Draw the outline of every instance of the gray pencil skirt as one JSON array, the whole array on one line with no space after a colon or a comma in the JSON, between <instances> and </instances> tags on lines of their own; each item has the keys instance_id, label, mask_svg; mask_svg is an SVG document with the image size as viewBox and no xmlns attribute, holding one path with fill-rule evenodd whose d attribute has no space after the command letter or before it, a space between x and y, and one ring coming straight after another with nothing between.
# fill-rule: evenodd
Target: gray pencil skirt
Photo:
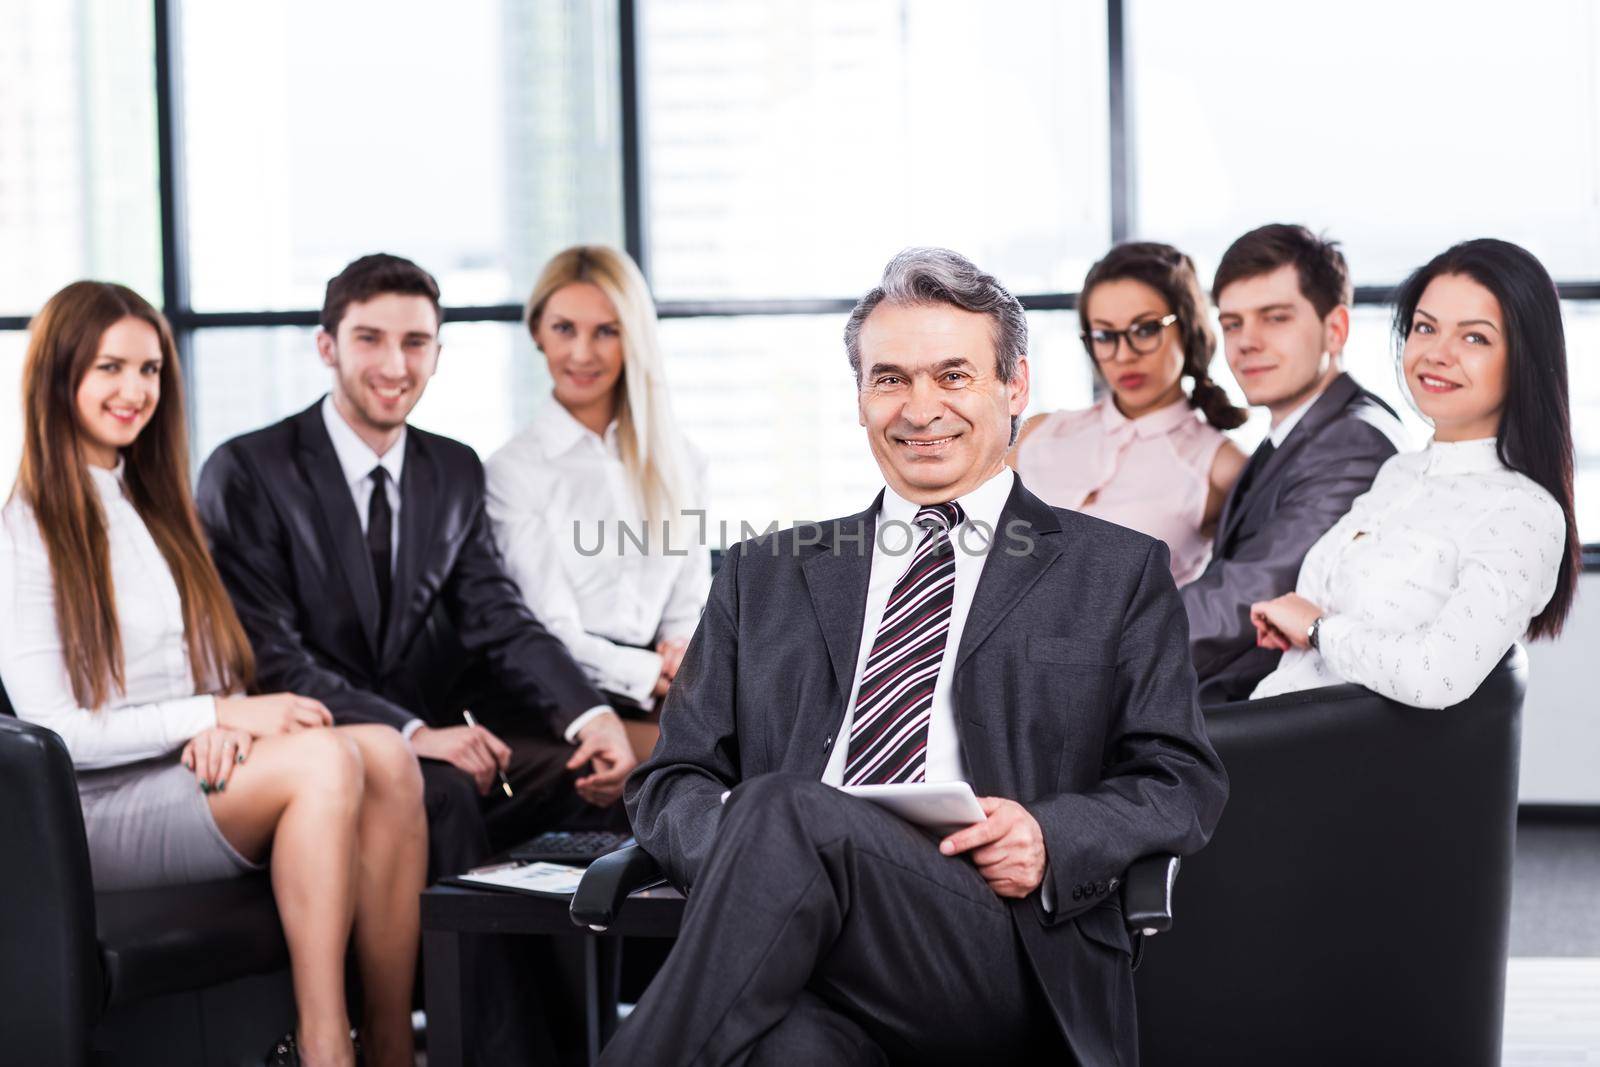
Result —
<instances>
[{"instance_id":1,"label":"gray pencil skirt","mask_svg":"<svg viewBox=\"0 0 1600 1067\"><path fill-rule=\"evenodd\" d=\"M95 890L100 891L125 890L224 879L263 869L245 858L228 842L216 824L193 771L182 766L176 753L114 768L80 771L77 776Z\"/></svg>"}]
</instances>

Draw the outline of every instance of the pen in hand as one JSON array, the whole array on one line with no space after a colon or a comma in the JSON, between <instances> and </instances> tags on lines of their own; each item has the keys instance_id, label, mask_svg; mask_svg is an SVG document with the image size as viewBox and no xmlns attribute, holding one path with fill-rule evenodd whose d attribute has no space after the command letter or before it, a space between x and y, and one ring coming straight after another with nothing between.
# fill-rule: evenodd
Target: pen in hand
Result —
<instances>
[{"instance_id":1,"label":"pen in hand","mask_svg":"<svg viewBox=\"0 0 1600 1067\"><path fill-rule=\"evenodd\" d=\"M508 799L513 796L513 791L503 771L496 767L496 773L501 787ZM469 709L463 709L462 714L467 725L472 728L478 728L479 724Z\"/></svg>"}]
</instances>

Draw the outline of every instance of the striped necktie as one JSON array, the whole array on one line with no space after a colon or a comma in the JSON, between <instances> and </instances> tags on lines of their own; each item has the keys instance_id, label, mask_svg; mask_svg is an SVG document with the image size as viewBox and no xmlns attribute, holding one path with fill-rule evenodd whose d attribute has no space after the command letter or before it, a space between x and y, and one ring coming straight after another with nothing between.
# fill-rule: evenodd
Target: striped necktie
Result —
<instances>
[{"instance_id":1,"label":"striped necktie","mask_svg":"<svg viewBox=\"0 0 1600 1067\"><path fill-rule=\"evenodd\" d=\"M966 518L958 504L951 502L922 507L914 522L927 531L915 550L911 562L892 589L860 682L850 736L843 782L848 785L924 782L932 698L943 658L953 603L955 560L950 531Z\"/></svg>"}]
</instances>

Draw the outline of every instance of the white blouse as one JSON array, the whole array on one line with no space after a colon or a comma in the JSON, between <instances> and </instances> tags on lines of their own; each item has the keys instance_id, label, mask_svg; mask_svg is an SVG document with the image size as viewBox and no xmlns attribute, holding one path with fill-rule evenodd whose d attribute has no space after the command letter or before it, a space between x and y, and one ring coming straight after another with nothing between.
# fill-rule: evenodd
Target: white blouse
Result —
<instances>
[{"instance_id":1,"label":"white blouse","mask_svg":"<svg viewBox=\"0 0 1600 1067\"><path fill-rule=\"evenodd\" d=\"M538 409L531 424L486 461L487 509L504 564L539 621L562 640L595 686L648 704L662 664L653 644L664 639L689 639L696 627L712 581L702 515L686 514L646 523L644 505L621 460L614 423L602 437L587 429L551 396ZM705 461L684 443L690 466L690 507L704 507Z\"/></svg>"},{"instance_id":2,"label":"white blouse","mask_svg":"<svg viewBox=\"0 0 1600 1067\"><path fill-rule=\"evenodd\" d=\"M1565 544L1565 516L1555 499L1535 481L1500 464L1493 438L1455 443L1433 443L1421 451L1393 456L1382 466L1372 486L1307 553L1295 591L1325 611L1319 634L1320 650L1290 650L1252 694L1253 699L1350 681L1413 707L1442 708L1468 698L1548 602L1554 591Z\"/></svg>"},{"instance_id":3,"label":"white blouse","mask_svg":"<svg viewBox=\"0 0 1600 1067\"><path fill-rule=\"evenodd\" d=\"M125 690L111 693L105 706L94 710L78 706L70 684L56 622L52 574L46 549L31 508L15 497L0 514L0 612L6 623L0 630L0 679L18 716L60 734L77 768L87 769L117 766L174 752L196 734L216 725L215 697L198 692L190 670L181 600L169 567L132 503L123 494L120 463L116 471L89 467L106 518L110 567L125 665Z\"/></svg>"}]
</instances>

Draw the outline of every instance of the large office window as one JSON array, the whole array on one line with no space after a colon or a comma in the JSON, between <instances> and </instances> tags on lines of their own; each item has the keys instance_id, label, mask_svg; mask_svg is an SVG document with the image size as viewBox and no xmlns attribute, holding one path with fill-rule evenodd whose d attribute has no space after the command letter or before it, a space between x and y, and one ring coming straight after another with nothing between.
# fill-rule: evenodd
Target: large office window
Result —
<instances>
[{"instance_id":1,"label":"large office window","mask_svg":"<svg viewBox=\"0 0 1600 1067\"><path fill-rule=\"evenodd\" d=\"M157 302L161 287L152 19L148 7L116 0L8 0L0 6L0 316L26 318L56 289L78 278L94 277L123 282Z\"/></svg>"},{"instance_id":2,"label":"large office window","mask_svg":"<svg viewBox=\"0 0 1600 1067\"><path fill-rule=\"evenodd\" d=\"M1359 0L1315 24L1285 18L1285 6L1265 0L1223 0L1198 6L1165 0L1126 0L1137 173L1135 211L1139 235L1170 241L1191 252L1208 274L1232 238L1263 221L1302 221L1343 241L1357 286L1388 287L1453 243L1482 235L1517 241L1538 256L1559 282L1593 283L1600 274L1600 8L1586 0L1537 0L1512 6L1479 0L1442 6ZM1591 543L1600 536L1600 303L1570 300L1564 305L1572 389L1580 532ZM1351 371L1400 410L1419 445L1429 433L1396 379L1386 308L1380 302L1357 310L1347 357ZM1257 417L1246 436L1265 431Z\"/></svg>"},{"instance_id":3,"label":"large office window","mask_svg":"<svg viewBox=\"0 0 1600 1067\"><path fill-rule=\"evenodd\" d=\"M889 255L910 244L958 247L1018 292L1071 292L1108 238L1105 10L1097 5L1028 0L967 4L913 0L826 0L803 4L708 0L655 0L643 6L650 255L657 294L664 299L847 297L869 288Z\"/></svg>"},{"instance_id":4,"label":"large office window","mask_svg":"<svg viewBox=\"0 0 1600 1067\"><path fill-rule=\"evenodd\" d=\"M615 6L602 0L464 0L444 6L422 0L351 0L336 4L295 1L260 5L193 3L183 5L183 99L193 303L200 310L315 308L326 280L361 252L384 250L411 257L435 273L453 305L496 305L519 300L546 255L577 240L620 242L622 234Z\"/></svg>"},{"instance_id":5,"label":"large office window","mask_svg":"<svg viewBox=\"0 0 1600 1067\"><path fill-rule=\"evenodd\" d=\"M21 395L21 376L27 335L20 331L0 331L0 502L8 496L20 456L22 440Z\"/></svg>"},{"instance_id":6,"label":"large office window","mask_svg":"<svg viewBox=\"0 0 1600 1067\"><path fill-rule=\"evenodd\" d=\"M948 244L996 274L1031 305L1033 412L1087 404L1094 385L1071 306L1086 269L1114 240L1148 236L1184 247L1208 276L1229 240L1273 218L1304 222L1344 240L1361 291L1346 359L1354 374L1398 408L1419 444L1428 434L1396 376L1384 291L1429 256L1460 238L1491 233L1528 245L1565 286L1582 534L1600 541L1600 12L1584 0L1530 0L1514 10L1474 0L1441 8L1366 1L1316 24L1266 0L953 3L948 0L465 0L446 9L420 0L242 6L179 0L13 0L0 6L0 446L0 483L9 484L17 449L17 384L28 316L60 285L79 276L110 277L166 301L187 358L197 463L222 439L293 413L328 388L312 337L325 280L356 255L380 249L410 256L439 276L449 308L439 370L415 416L418 425L463 439L487 456L533 416L549 378L517 315L547 255L575 241L617 243L639 255L661 304L667 372L679 418L710 466L712 517L731 531L857 509L877 485L840 336L848 308L898 248ZM1266 429L1260 413L1235 436L1251 447ZM1219 354L1215 376L1240 397Z\"/></svg>"},{"instance_id":7,"label":"large office window","mask_svg":"<svg viewBox=\"0 0 1600 1067\"><path fill-rule=\"evenodd\" d=\"M1600 278L1600 10L1588 0L1538 0L1510 5L1494 0L1459 0L1448 5L1351 0L1332 17L1296 18L1274 0L1220 0L1198 5L1162 0L1128 0L1138 166L1138 227L1186 248L1208 266L1240 232L1266 221L1304 221L1344 240L1358 285L1392 285L1439 250L1470 237L1495 236L1525 244L1558 279Z\"/></svg>"}]
</instances>

